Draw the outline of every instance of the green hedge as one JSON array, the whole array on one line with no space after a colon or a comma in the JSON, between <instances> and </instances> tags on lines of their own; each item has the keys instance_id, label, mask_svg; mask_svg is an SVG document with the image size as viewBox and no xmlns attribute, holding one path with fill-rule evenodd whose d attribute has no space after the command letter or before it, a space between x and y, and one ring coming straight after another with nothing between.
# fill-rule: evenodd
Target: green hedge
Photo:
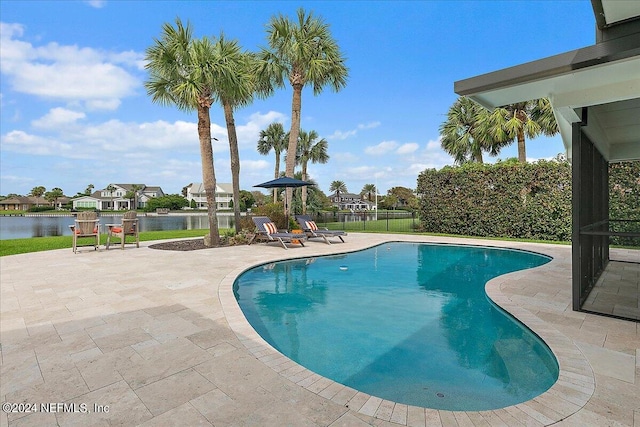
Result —
<instances>
[{"instance_id":1,"label":"green hedge","mask_svg":"<svg viewBox=\"0 0 640 427\"><path fill-rule=\"evenodd\" d=\"M421 201L420 213L422 231L488 237L502 237L560 241L571 241L571 165L567 162L545 161L523 164L510 160L492 165L472 163L454 167L445 167L441 170L429 169L421 173L418 179L417 193ZM610 164L610 218L640 220L640 161ZM627 239L621 244L640 245L639 239ZM638 228L637 224L621 223L616 228L629 227Z\"/></svg>"}]
</instances>

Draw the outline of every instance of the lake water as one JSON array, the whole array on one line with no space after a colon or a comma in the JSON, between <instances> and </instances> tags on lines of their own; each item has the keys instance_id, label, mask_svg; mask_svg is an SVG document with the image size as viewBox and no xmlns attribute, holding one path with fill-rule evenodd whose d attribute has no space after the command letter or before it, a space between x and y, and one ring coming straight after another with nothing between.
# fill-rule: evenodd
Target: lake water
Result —
<instances>
[{"instance_id":1,"label":"lake water","mask_svg":"<svg viewBox=\"0 0 640 427\"><path fill-rule=\"evenodd\" d=\"M71 216L18 216L14 217L0 216L0 240L24 238L72 235L68 225L73 225L75 217ZM140 231L184 230L208 228L208 218L205 213L201 215L186 215L138 216ZM233 224L233 214L218 215L218 223L220 228L231 228ZM100 224L121 223L122 215L100 215Z\"/></svg>"}]
</instances>

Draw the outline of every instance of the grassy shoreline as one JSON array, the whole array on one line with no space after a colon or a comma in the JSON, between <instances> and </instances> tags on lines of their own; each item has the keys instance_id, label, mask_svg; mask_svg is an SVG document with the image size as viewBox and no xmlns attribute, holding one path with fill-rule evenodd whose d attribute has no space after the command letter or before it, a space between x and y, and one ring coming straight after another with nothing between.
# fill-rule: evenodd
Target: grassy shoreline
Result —
<instances>
[{"instance_id":1,"label":"grassy shoreline","mask_svg":"<svg viewBox=\"0 0 640 427\"><path fill-rule=\"evenodd\" d=\"M1 240L0 241L0 257L4 256L27 253L59 249L72 248L72 235L66 236L41 237ZM140 241L166 240L173 239L182 239L202 237L208 234L208 229L199 229L197 230L178 230L156 231L140 232ZM101 244L105 245L107 235L101 233ZM220 230L222 234L225 230Z\"/></svg>"},{"instance_id":2,"label":"grassy shoreline","mask_svg":"<svg viewBox=\"0 0 640 427\"><path fill-rule=\"evenodd\" d=\"M41 237L0 240L0 257L5 256L35 252L60 249L71 249L72 245L72 236L55 236L51 237ZM197 230L173 230L140 232L140 241L147 241L196 238L203 237L208 233L208 229L199 229ZM348 230L351 231L370 233L378 233L383 232L389 234L419 234L424 235L478 239L480 237L474 236L458 236L428 233L418 233L403 231L396 231L374 230L371 229L367 230ZM536 241L532 240L524 240L504 238L489 238L485 237L481 239L492 240L515 241L524 241L532 243L565 244L570 244L570 242ZM101 234L101 245L106 244L106 234ZM228 230L220 229L222 235Z\"/></svg>"}]
</instances>

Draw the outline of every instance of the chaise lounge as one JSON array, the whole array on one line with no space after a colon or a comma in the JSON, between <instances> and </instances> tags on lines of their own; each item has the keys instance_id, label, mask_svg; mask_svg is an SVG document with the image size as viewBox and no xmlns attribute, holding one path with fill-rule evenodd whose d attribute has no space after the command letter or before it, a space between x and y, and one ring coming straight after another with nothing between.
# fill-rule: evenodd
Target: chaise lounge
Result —
<instances>
[{"instance_id":1,"label":"chaise lounge","mask_svg":"<svg viewBox=\"0 0 640 427\"><path fill-rule=\"evenodd\" d=\"M332 243L327 239L330 237L338 237L344 244L344 240L342 236L346 236L348 234L344 231L340 230L329 230L326 228L319 228L309 215L297 215L296 220L303 230L308 238L321 238L328 244Z\"/></svg>"},{"instance_id":2,"label":"chaise lounge","mask_svg":"<svg viewBox=\"0 0 640 427\"><path fill-rule=\"evenodd\" d=\"M266 240L266 243L273 242L279 242L284 249L288 249L285 243L294 244L299 244L304 247L304 242L307 238L306 234L291 233L284 231L279 231L271 219L267 217L258 217L260 216L251 218L256 226L256 233L249 243L250 244L256 239Z\"/></svg>"}]
</instances>

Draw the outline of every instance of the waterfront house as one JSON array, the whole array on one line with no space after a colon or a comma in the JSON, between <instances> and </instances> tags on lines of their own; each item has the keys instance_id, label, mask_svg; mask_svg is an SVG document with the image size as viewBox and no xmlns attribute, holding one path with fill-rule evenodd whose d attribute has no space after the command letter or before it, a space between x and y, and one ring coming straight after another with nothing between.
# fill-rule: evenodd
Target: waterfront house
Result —
<instances>
[{"instance_id":1,"label":"waterfront house","mask_svg":"<svg viewBox=\"0 0 640 427\"><path fill-rule=\"evenodd\" d=\"M206 209L208 205L204 187L202 183L192 183L185 187L186 192L185 196L189 202L189 206L199 209ZM231 183L216 183L215 196L217 205L217 209L231 209L233 206L233 188Z\"/></svg>"},{"instance_id":2,"label":"waterfront house","mask_svg":"<svg viewBox=\"0 0 640 427\"><path fill-rule=\"evenodd\" d=\"M43 197L23 196L14 196L0 201L0 210L16 210L27 211L34 207L46 206L52 208L59 209L69 202L69 197L59 197L56 202L50 202Z\"/></svg>"},{"instance_id":3,"label":"waterfront house","mask_svg":"<svg viewBox=\"0 0 640 427\"><path fill-rule=\"evenodd\" d=\"M355 211L364 210L370 210L375 209L375 204L367 201L362 200L361 196L357 194L349 193L334 193L328 196L331 201L333 206L338 208L340 210L351 210Z\"/></svg>"},{"instance_id":4,"label":"waterfront house","mask_svg":"<svg viewBox=\"0 0 640 427\"><path fill-rule=\"evenodd\" d=\"M161 197L165 195L160 186L147 186L144 184L110 184L104 189L96 191L91 195L74 198L72 204L74 209L118 210L128 210L144 208L149 200L156 197Z\"/></svg>"}]
</instances>

